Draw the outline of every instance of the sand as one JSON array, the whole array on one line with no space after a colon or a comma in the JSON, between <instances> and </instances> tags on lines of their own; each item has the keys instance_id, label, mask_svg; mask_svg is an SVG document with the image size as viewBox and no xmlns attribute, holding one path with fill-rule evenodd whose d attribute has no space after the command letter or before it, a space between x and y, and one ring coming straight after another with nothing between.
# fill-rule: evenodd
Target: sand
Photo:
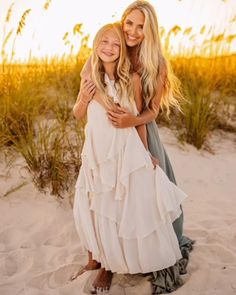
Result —
<instances>
[{"instance_id":1,"label":"sand","mask_svg":"<svg viewBox=\"0 0 236 295\"><path fill-rule=\"evenodd\" d=\"M52 196L38 192L24 168L25 164L23 159L18 158L11 169L6 168L2 154L1 158L0 171L0 295L80 295L87 294L92 281L96 275L96 271L87 272L71 283L69 278L80 266L85 264L88 256L81 249L79 238L75 229L71 206L65 201L59 202ZM204 151L199 151L187 144L183 146L179 144L171 131L165 128L161 128L160 133L171 160L179 185L189 196L183 205L185 218L185 234L196 240L194 250L191 254L187 275L182 276L186 284L172 294L181 295L231 295L236 294L236 138L231 134L215 132L209 142L215 154ZM139 276L121 275L115 275L109 295L151 295L151 290L150 284L146 279Z\"/></svg>"}]
</instances>

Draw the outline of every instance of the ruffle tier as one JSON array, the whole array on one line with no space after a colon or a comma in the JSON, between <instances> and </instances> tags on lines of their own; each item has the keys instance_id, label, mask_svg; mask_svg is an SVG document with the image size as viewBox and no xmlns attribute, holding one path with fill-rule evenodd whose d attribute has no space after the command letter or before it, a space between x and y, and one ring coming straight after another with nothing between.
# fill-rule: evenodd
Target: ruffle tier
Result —
<instances>
[{"instance_id":1,"label":"ruffle tier","mask_svg":"<svg viewBox=\"0 0 236 295\"><path fill-rule=\"evenodd\" d=\"M119 129L112 127L108 121L104 109L95 101L91 105L88 115L94 117L89 120L85 132L85 141L82 153L82 164L76 186L76 191L74 205L74 212L75 222L81 241L85 248L93 253L93 257L98 261L108 270L119 273L145 273L160 270L173 265L181 256L177 239L171 223L181 214L180 205L187 196L178 187L171 183L160 167L153 169L152 162L139 137L135 128Z\"/></svg>"}]
</instances>

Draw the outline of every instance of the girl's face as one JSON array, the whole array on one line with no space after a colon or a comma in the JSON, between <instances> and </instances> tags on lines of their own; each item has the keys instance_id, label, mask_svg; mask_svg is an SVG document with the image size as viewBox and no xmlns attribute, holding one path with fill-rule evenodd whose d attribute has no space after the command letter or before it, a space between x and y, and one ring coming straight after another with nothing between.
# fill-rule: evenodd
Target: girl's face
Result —
<instances>
[{"instance_id":1,"label":"girl's face","mask_svg":"<svg viewBox=\"0 0 236 295\"><path fill-rule=\"evenodd\" d=\"M119 38L117 34L114 30L110 29L110 30L105 31L101 39L97 48L97 54L98 56L102 61L103 62L109 63L114 62L119 58L120 54L120 42Z\"/></svg>"},{"instance_id":2,"label":"girl's face","mask_svg":"<svg viewBox=\"0 0 236 295\"><path fill-rule=\"evenodd\" d=\"M143 29L145 18L144 14L139 10L138 9L134 9L127 15L123 22L123 30L125 38L126 44L127 46L132 47L139 45L143 40L144 38L144 34Z\"/></svg>"}]
</instances>

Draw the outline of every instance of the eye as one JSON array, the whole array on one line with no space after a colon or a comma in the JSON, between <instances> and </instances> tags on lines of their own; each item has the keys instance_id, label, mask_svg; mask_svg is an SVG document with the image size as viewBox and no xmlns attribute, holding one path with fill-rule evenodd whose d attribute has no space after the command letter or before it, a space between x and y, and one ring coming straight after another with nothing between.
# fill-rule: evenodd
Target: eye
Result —
<instances>
[{"instance_id":1,"label":"eye","mask_svg":"<svg viewBox=\"0 0 236 295\"><path fill-rule=\"evenodd\" d=\"M143 25L138 25L138 28L143 29Z\"/></svg>"},{"instance_id":2,"label":"eye","mask_svg":"<svg viewBox=\"0 0 236 295\"><path fill-rule=\"evenodd\" d=\"M128 20L124 23L127 25L132 25L132 22L129 20Z\"/></svg>"},{"instance_id":3,"label":"eye","mask_svg":"<svg viewBox=\"0 0 236 295\"><path fill-rule=\"evenodd\" d=\"M101 43L103 44L107 44L107 40L102 40Z\"/></svg>"},{"instance_id":4,"label":"eye","mask_svg":"<svg viewBox=\"0 0 236 295\"><path fill-rule=\"evenodd\" d=\"M120 44L119 43L115 43L114 46L119 47L120 47Z\"/></svg>"}]
</instances>

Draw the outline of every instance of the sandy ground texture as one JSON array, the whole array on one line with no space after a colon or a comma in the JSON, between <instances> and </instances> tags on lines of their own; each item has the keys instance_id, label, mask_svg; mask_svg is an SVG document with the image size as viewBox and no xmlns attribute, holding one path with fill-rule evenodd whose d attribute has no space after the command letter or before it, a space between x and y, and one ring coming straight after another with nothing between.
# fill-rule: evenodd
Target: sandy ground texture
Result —
<instances>
[{"instance_id":1,"label":"sandy ground texture","mask_svg":"<svg viewBox=\"0 0 236 295\"><path fill-rule=\"evenodd\" d=\"M73 282L69 281L70 276L82 265L86 263L87 255L81 251L78 235L75 230L71 207L65 202L60 203L48 194L45 195L37 191L24 170L24 162L19 158L10 170L6 168L1 154L0 175L0 295L86 295L93 280L96 275L96 271L87 272ZM173 293L177 295L232 295L236 293L236 139L232 134L214 133L210 141L214 154L204 151L198 151L190 145L181 146L177 141L171 131L165 128L161 128L160 133L173 165L179 186L190 196L184 203L185 227L185 234L196 240L194 251L192 252L187 275L183 276L185 283L182 287ZM115 275L109 295L151 295L151 284L146 279L136 275Z\"/></svg>"}]
</instances>

